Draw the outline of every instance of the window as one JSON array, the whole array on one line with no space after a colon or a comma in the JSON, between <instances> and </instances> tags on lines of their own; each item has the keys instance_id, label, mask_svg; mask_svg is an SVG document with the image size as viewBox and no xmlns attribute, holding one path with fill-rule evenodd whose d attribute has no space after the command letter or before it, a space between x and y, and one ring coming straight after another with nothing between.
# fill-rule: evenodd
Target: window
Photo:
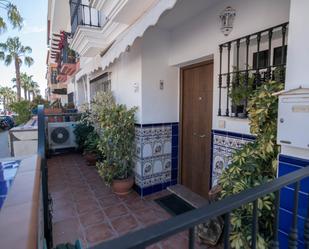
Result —
<instances>
[{"instance_id":1,"label":"window","mask_svg":"<svg viewBox=\"0 0 309 249\"><path fill-rule=\"evenodd\" d=\"M282 46L274 48L273 60L273 64L274 66L278 66L282 64L281 62L282 52ZM286 63L287 55L287 45L285 45L284 48L284 52L283 65L287 64Z\"/></svg>"},{"instance_id":2,"label":"window","mask_svg":"<svg viewBox=\"0 0 309 249\"><path fill-rule=\"evenodd\" d=\"M101 91L106 92L111 90L111 81L110 79L111 73L105 73L91 80L90 81L90 98L92 99L96 94L96 93Z\"/></svg>"},{"instance_id":3,"label":"window","mask_svg":"<svg viewBox=\"0 0 309 249\"><path fill-rule=\"evenodd\" d=\"M68 94L68 103L74 103L74 93L72 92Z\"/></svg>"},{"instance_id":4,"label":"window","mask_svg":"<svg viewBox=\"0 0 309 249\"><path fill-rule=\"evenodd\" d=\"M253 69L257 69L257 54L260 54L259 55L259 63L258 68L260 69L267 68L268 64L268 50L263 50L265 51L260 51L259 53L255 52L254 54L253 52Z\"/></svg>"}]
</instances>

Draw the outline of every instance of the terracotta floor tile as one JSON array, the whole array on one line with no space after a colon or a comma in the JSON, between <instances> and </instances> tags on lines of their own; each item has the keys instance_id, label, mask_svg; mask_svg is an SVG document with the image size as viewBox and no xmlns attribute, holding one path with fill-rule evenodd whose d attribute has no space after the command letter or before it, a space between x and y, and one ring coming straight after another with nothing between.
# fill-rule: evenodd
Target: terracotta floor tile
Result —
<instances>
[{"instance_id":1,"label":"terracotta floor tile","mask_svg":"<svg viewBox=\"0 0 309 249\"><path fill-rule=\"evenodd\" d=\"M178 235L175 235L161 242L162 246L163 249L187 249L188 247L188 239Z\"/></svg>"},{"instance_id":2,"label":"terracotta floor tile","mask_svg":"<svg viewBox=\"0 0 309 249\"><path fill-rule=\"evenodd\" d=\"M107 195L109 196L104 196L100 198L99 199L100 205L104 208L119 204L121 203L121 200L115 195Z\"/></svg>"},{"instance_id":3,"label":"terracotta floor tile","mask_svg":"<svg viewBox=\"0 0 309 249\"><path fill-rule=\"evenodd\" d=\"M143 199L135 192L131 192L128 196L118 196L113 193L110 187L107 187L97 172L95 168L87 166L81 155L75 154L54 157L48 160L49 173L51 172L49 179L50 192L54 203L54 211L53 228L54 240L55 244L69 242L74 243L77 238L81 239L84 245L91 246L99 243L103 241L115 238L128 232L140 229L169 218L169 214L153 201L156 198L166 195L166 191L152 195ZM155 244L146 248L151 249L160 249L187 248L187 238L183 235L179 235L178 241L173 238ZM201 246L196 248L205 249Z\"/></svg>"},{"instance_id":4,"label":"terracotta floor tile","mask_svg":"<svg viewBox=\"0 0 309 249\"><path fill-rule=\"evenodd\" d=\"M143 209L148 209L150 208L149 204L150 203L141 199L135 199L133 200L128 201L127 200L126 205L130 210L135 211Z\"/></svg>"},{"instance_id":5,"label":"terracotta floor tile","mask_svg":"<svg viewBox=\"0 0 309 249\"><path fill-rule=\"evenodd\" d=\"M111 223L114 229L121 235L129 232L141 227L136 219L131 215L126 215L128 216L122 216L113 220L112 221Z\"/></svg>"},{"instance_id":6,"label":"terracotta floor tile","mask_svg":"<svg viewBox=\"0 0 309 249\"><path fill-rule=\"evenodd\" d=\"M96 210L98 211L86 213L80 216L80 221L83 227L87 227L91 225L98 224L96 223L101 223L105 221L105 217L102 211L100 210Z\"/></svg>"},{"instance_id":7,"label":"terracotta floor tile","mask_svg":"<svg viewBox=\"0 0 309 249\"><path fill-rule=\"evenodd\" d=\"M71 198L72 196L69 188L68 188L55 192L51 192L49 189L49 191L51 195L53 200L60 198Z\"/></svg>"},{"instance_id":8,"label":"terracotta floor tile","mask_svg":"<svg viewBox=\"0 0 309 249\"><path fill-rule=\"evenodd\" d=\"M54 222L53 227L53 234L56 236L63 236L68 235L74 232L74 234L80 234L81 232L81 230L78 219L76 218L71 218L57 222Z\"/></svg>"},{"instance_id":9,"label":"terracotta floor tile","mask_svg":"<svg viewBox=\"0 0 309 249\"><path fill-rule=\"evenodd\" d=\"M74 204L72 198L72 197L69 193L68 195L60 197L60 198L53 199L53 206L54 210L59 209L68 205L72 205L73 206Z\"/></svg>"},{"instance_id":10,"label":"terracotta floor tile","mask_svg":"<svg viewBox=\"0 0 309 249\"><path fill-rule=\"evenodd\" d=\"M73 205L72 204L68 204L60 207L55 207L53 213L53 222L56 222L61 221L70 218L74 218L76 215L76 211Z\"/></svg>"},{"instance_id":11,"label":"terracotta floor tile","mask_svg":"<svg viewBox=\"0 0 309 249\"><path fill-rule=\"evenodd\" d=\"M80 213L80 215L84 213L89 212L95 211L99 209L99 206L95 199L91 198L87 198L80 201L76 202L76 208L79 215Z\"/></svg>"},{"instance_id":12,"label":"terracotta floor tile","mask_svg":"<svg viewBox=\"0 0 309 249\"><path fill-rule=\"evenodd\" d=\"M149 208L150 209L147 209L135 210L134 213L136 217L144 226L148 226L159 222L164 220L165 218L160 215L155 211Z\"/></svg>"},{"instance_id":13,"label":"terracotta floor tile","mask_svg":"<svg viewBox=\"0 0 309 249\"><path fill-rule=\"evenodd\" d=\"M159 242L158 244L156 244L146 247L146 249L161 249L161 246Z\"/></svg>"},{"instance_id":14,"label":"terracotta floor tile","mask_svg":"<svg viewBox=\"0 0 309 249\"><path fill-rule=\"evenodd\" d=\"M110 226L106 223L102 223L102 224L95 225L90 227L86 229L85 233L86 235L86 239L89 244L95 244L100 242L103 241L111 239L115 237L115 234Z\"/></svg>"},{"instance_id":15,"label":"terracotta floor tile","mask_svg":"<svg viewBox=\"0 0 309 249\"><path fill-rule=\"evenodd\" d=\"M111 219L114 218L127 214L128 212L127 208L122 204L117 205L106 208L104 208L104 211L107 217Z\"/></svg>"}]
</instances>

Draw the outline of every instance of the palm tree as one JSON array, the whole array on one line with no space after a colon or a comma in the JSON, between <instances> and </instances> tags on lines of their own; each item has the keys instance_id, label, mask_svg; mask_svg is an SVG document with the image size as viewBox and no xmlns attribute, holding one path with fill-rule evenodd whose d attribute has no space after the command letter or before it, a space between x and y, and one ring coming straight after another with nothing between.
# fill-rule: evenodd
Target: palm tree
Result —
<instances>
[{"instance_id":1,"label":"palm tree","mask_svg":"<svg viewBox=\"0 0 309 249\"><path fill-rule=\"evenodd\" d=\"M30 76L23 72L23 73L20 74L20 84L21 88L23 88L24 95L24 99L27 100L31 100L28 98L29 94L30 83L32 80L33 75L32 77L32 75ZM14 78L13 77L12 82L15 83L14 88L17 87L16 80L16 78Z\"/></svg>"},{"instance_id":2,"label":"palm tree","mask_svg":"<svg viewBox=\"0 0 309 249\"><path fill-rule=\"evenodd\" d=\"M20 101L21 95L20 72L20 68L23 62L28 66L30 67L33 63L33 58L28 55L28 54L32 52L32 49L28 46L23 46L20 41L18 37L13 37L15 38L8 38L6 42L7 43L0 43L0 60L4 61L5 65L10 65L14 60L15 68L16 79L17 95L17 100Z\"/></svg>"},{"instance_id":3,"label":"palm tree","mask_svg":"<svg viewBox=\"0 0 309 249\"><path fill-rule=\"evenodd\" d=\"M20 78L21 88L23 88L24 94L24 99L30 101L32 96L32 99L37 95L41 92L40 91L38 83L33 80L33 75L27 75L27 73L24 73L24 72L20 74ZM15 85L13 85L14 89L16 86L16 82L16 78L13 78L12 81Z\"/></svg>"},{"instance_id":4,"label":"palm tree","mask_svg":"<svg viewBox=\"0 0 309 249\"><path fill-rule=\"evenodd\" d=\"M7 18L13 27L13 28L17 28L21 29L22 25L23 19L20 14L16 6L9 1L7 0L0 0L0 10L4 10L6 12ZM7 25L4 18L0 14L0 33L7 29Z\"/></svg>"},{"instance_id":5,"label":"palm tree","mask_svg":"<svg viewBox=\"0 0 309 249\"><path fill-rule=\"evenodd\" d=\"M40 91L38 83L32 80L31 80L29 85L28 96L29 101L30 99L30 94L32 94L32 101L40 92Z\"/></svg>"},{"instance_id":6,"label":"palm tree","mask_svg":"<svg viewBox=\"0 0 309 249\"><path fill-rule=\"evenodd\" d=\"M4 111L6 112L8 110L8 106L13 102L15 101L16 95L16 94L11 88L7 87L0 87L0 100L3 104Z\"/></svg>"}]
</instances>

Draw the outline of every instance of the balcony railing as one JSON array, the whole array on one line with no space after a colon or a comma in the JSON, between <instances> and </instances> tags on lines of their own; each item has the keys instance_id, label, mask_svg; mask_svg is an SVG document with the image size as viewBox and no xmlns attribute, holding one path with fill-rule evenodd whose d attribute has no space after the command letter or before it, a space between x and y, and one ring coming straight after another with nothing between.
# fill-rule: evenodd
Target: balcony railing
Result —
<instances>
[{"instance_id":1,"label":"balcony railing","mask_svg":"<svg viewBox=\"0 0 309 249\"><path fill-rule=\"evenodd\" d=\"M279 215L280 191L283 187L288 185L294 188L294 195L293 220L290 228L289 241L289 249L298 249L298 218L299 196L300 184L306 184L302 180L309 177L309 166L301 169L278 178L272 181L256 187L247 190L200 208L172 218L166 221L126 235L117 239L102 243L91 248L93 249L141 249L151 245L183 231L189 230L188 237L188 249L194 249L195 244L194 240L195 236L194 230L195 226L215 217L224 216L223 248L230 248L230 214L235 210L245 205L252 203L253 207L252 215L251 248L257 248L258 220L261 215L258 209L258 200L271 193L275 193L275 200L273 204L275 208L273 229L274 227L274 234L271 247L273 249L279 249L279 236L278 232L279 226ZM309 248L309 204L308 209L307 217L305 221L304 232L304 238L305 248ZM280 244L281 248L284 246Z\"/></svg>"},{"instance_id":2,"label":"balcony railing","mask_svg":"<svg viewBox=\"0 0 309 249\"><path fill-rule=\"evenodd\" d=\"M219 45L220 58L219 77L219 103L218 116L230 116L242 118L247 118L246 108L250 94L259 86L270 80L274 80L281 82L285 82L285 70L287 49L286 40L288 23L284 23L267 29ZM237 103L233 102L233 97L238 99Z\"/></svg>"},{"instance_id":3,"label":"balcony railing","mask_svg":"<svg viewBox=\"0 0 309 249\"><path fill-rule=\"evenodd\" d=\"M51 84L57 84L58 82L57 78L58 74L58 70L55 68L56 69L52 69L50 74L51 80Z\"/></svg>"},{"instance_id":4,"label":"balcony railing","mask_svg":"<svg viewBox=\"0 0 309 249\"><path fill-rule=\"evenodd\" d=\"M87 5L81 4L81 0L71 0L70 2L71 16L71 33L73 37L79 25L80 25L92 27L101 27L101 17L100 12L93 8Z\"/></svg>"}]
</instances>

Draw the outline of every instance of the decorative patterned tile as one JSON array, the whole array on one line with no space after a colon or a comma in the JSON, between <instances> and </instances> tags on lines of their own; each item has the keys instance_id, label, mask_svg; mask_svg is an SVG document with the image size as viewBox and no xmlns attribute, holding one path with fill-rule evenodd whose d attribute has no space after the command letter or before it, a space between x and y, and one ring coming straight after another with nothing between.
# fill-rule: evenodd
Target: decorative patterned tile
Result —
<instances>
[{"instance_id":1,"label":"decorative patterned tile","mask_svg":"<svg viewBox=\"0 0 309 249\"><path fill-rule=\"evenodd\" d=\"M223 170L230 165L232 156L233 153L241 148L246 144L254 140L254 136L230 132L223 131L213 130L212 149L212 186L216 185L221 175Z\"/></svg>"},{"instance_id":2,"label":"decorative patterned tile","mask_svg":"<svg viewBox=\"0 0 309 249\"><path fill-rule=\"evenodd\" d=\"M139 191L142 195L149 194L162 189L171 184L172 174L172 170L178 170L178 123L168 123L164 124L156 124L136 125L135 130L136 135L135 138L135 157L134 161L135 167L135 183L138 187ZM155 185L157 187L150 188ZM147 188L147 191L143 190Z\"/></svg>"}]
</instances>

